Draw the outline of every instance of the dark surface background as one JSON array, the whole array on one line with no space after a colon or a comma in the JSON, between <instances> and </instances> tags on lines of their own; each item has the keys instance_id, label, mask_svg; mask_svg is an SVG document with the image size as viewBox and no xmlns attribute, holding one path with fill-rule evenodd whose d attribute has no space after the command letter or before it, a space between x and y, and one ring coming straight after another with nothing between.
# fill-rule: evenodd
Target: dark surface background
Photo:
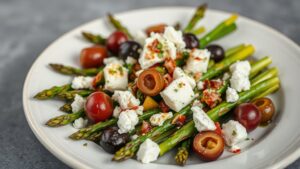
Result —
<instances>
[{"instance_id":1,"label":"dark surface background","mask_svg":"<svg viewBox=\"0 0 300 169\"><path fill-rule=\"evenodd\" d=\"M41 145L30 129L25 118L22 106L22 88L26 75L29 70L31 65L36 58L50 43L69 30L91 20L104 16L108 12L114 13L133 9L160 6L195 6L200 4L205 1L195 0L84 0L0 0L0 96L0 130L0 168L8 168L17 169L21 168L36 169L48 168L46 169L68 168ZM224 0L209 0L209 8L235 12L266 24L278 30L299 44L300 42L300 0ZM288 169L300 169L300 159L289 166Z\"/></svg>"}]
</instances>

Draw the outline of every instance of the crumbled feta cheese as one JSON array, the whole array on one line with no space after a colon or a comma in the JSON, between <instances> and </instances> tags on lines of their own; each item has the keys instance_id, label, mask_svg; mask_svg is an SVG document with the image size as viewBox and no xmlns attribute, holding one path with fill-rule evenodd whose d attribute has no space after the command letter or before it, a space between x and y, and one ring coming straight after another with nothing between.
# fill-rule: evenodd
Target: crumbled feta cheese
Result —
<instances>
[{"instance_id":1,"label":"crumbled feta cheese","mask_svg":"<svg viewBox=\"0 0 300 169\"><path fill-rule=\"evenodd\" d=\"M162 126L165 121L173 117L173 113L171 112L167 113L161 113L155 114L151 116L149 122L150 120L151 125L156 126Z\"/></svg>"},{"instance_id":2,"label":"crumbled feta cheese","mask_svg":"<svg viewBox=\"0 0 300 169\"><path fill-rule=\"evenodd\" d=\"M187 82L188 81L192 88L194 88L196 85L196 83L194 79L186 74L181 68L177 67L176 67L173 73L173 79L184 78L186 78Z\"/></svg>"},{"instance_id":3,"label":"crumbled feta cheese","mask_svg":"<svg viewBox=\"0 0 300 169\"><path fill-rule=\"evenodd\" d=\"M85 99L79 95L77 94L75 94L74 100L71 105L72 111L74 113L78 112L84 108L84 105L86 101L86 99Z\"/></svg>"},{"instance_id":4,"label":"crumbled feta cheese","mask_svg":"<svg viewBox=\"0 0 300 169\"><path fill-rule=\"evenodd\" d=\"M127 88L128 84L128 70L119 63L115 62L114 62L105 66L104 71L103 69L105 81L105 85L104 87L105 89L113 92L115 90L124 90Z\"/></svg>"},{"instance_id":5,"label":"crumbled feta cheese","mask_svg":"<svg viewBox=\"0 0 300 169\"><path fill-rule=\"evenodd\" d=\"M212 131L216 129L216 127L214 123L209 117L201 108L197 106L193 106L191 109L193 113L193 120L195 124L196 129L200 132L205 131Z\"/></svg>"},{"instance_id":6,"label":"crumbled feta cheese","mask_svg":"<svg viewBox=\"0 0 300 169\"><path fill-rule=\"evenodd\" d=\"M206 49L195 49L191 50L191 51L185 67L184 68L185 71L188 72L195 74L200 73L205 73L207 70L209 60L210 56L210 52Z\"/></svg>"},{"instance_id":7,"label":"crumbled feta cheese","mask_svg":"<svg viewBox=\"0 0 300 169\"><path fill-rule=\"evenodd\" d=\"M71 87L74 89L93 89L93 87L92 83L94 78L92 77L76 76L78 77L76 77L73 79Z\"/></svg>"},{"instance_id":8,"label":"crumbled feta cheese","mask_svg":"<svg viewBox=\"0 0 300 169\"><path fill-rule=\"evenodd\" d=\"M230 79L230 83L231 87L235 89L235 90L239 92L248 90L250 89L250 85L249 76L251 68L250 63L247 61L239 61L241 62L237 62L230 66L230 70L232 74L231 78Z\"/></svg>"},{"instance_id":9,"label":"crumbled feta cheese","mask_svg":"<svg viewBox=\"0 0 300 169\"><path fill-rule=\"evenodd\" d=\"M193 89L190 85L186 78L180 78L171 82L171 84L163 90L160 94L163 99L168 106L173 110L177 112L187 105L194 99L195 95Z\"/></svg>"},{"instance_id":10,"label":"crumbled feta cheese","mask_svg":"<svg viewBox=\"0 0 300 169\"><path fill-rule=\"evenodd\" d=\"M73 122L73 127L77 129L80 129L86 127L86 126L88 122L88 120L81 117L77 119Z\"/></svg>"},{"instance_id":11,"label":"crumbled feta cheese","mask_svg":"<svg viewBox=\"0 0 300 169\"><path fill-rule=\"evenodd\" d=\"M126 110L122 112L121 111L121 115L120 113L117 123L117 124L119 128L118 132L120 133L120 134L129 132L129 131L133 130L138 123L139 120L137 115L135 111L133 110Z\"/></svg>"},{"instance_id":12,"label":"crumbled feta cheese","mask_svg":"<svg viewBox=\"0 0 300 169\"><path fill-rule=\"evenodd\" d=\"M169 58L175 59L176 57L176 48L174 44L170 41L166 39L160 34L156 33L152 33L150 37L146 39L146 42L143 48L143 50L140 57L138 61L139 61L140 64L142 69L146 69L157 63L159 63L163 62L166 58L171 57Z\"/></svg>"},{"instance_id":13,"label":"crumbled feta cheese","mask_svg":"<svg viewBox=\"0 0 300 169\"><path fill-rule=\"evenodd\" d=\"M137 32L136 30L136 33L134 37L135 41L136 41L142 45L146 44L145 43L145 41L147 37L146 33L142 30L138 30Z\"/></svg>"},{"instance_id":14,"label":"crumbled feta cheese","mask_svg":"<svg viewBox=\"0 0 300 169\"><path fill-rule=\"evenodd\" d=\"M144 107L142 106L138 106L137 109L134 109L138 115L142 115L143 113Z\"/></svg>"},{"instance_id":15,"label":"crumbled feta cheese","mask_svg":"<svg viewBox=\"0 0 300 169\"><path fill-rule=\"evenodd\" d=\"M136 73L135 71L136 78L137 77L145 70L142 69L140 71L139 69Z\"/></svg>"},{"instance_id":16,"label":"crumbled feta cheese","mask_svg":"<svg viewBox=\"0 0 300 169\"><path fill-rule=\"evenodd\" d=\"M113 111L113 117L118 118L120 114L122 111L122 109L118 106L116 106Z\"/></svg>"},{"instance_id":17,"label":"crumbled feta cheese","mask_svg":"<svg viewBox=\"0 0 300 169\"><path fill-rule=\"evenodd\" d=\"M130 57L127 57L125 62L127 63L125 64L131 64L132 65L136 63L138 61L134 58L129 56Z\"/></svg>"},{"instance_id":18,"label":"crumbled feta cheese","mask_svg":"<svg viewBox=\"0 0 300 169\"><path fill-rule=\"evenodd\" d=\"M230 87L228 87L226 91L226 101L229 102L234 102L238 101L239 97L239 96L236 90Z\"/></svg>"},{"instance_id":19,"label":"crumbled feta cheese","mask_svg":"<svg viewBox=\"0 0 300 169\"><path fill-rule=\"evenodd\" d=\"M160 149L158 144L154 142L150 139L146 139L140 146L138 151L137 154L137 160L141 161L143 163L149 163L153 161L157 160L158 157L160 152Z\"/></svg>"},{"instance_id":20,"label":"crumbled feta cheese","mask_svg":"<svg viewBox=\"0 0 300 169\"><path fill-rule=\"evenodd\" d=\"M117 63L121 65L124 65L124 61L119 59L116 57L107 57L109 58L105 58L103 61L104 64L107 65L113 63Z\"/></svg>"},{"instance_id":21,"label":"crumbled feta cheese","mask_svg":"<svg viewBox=\"0 0 300 169\"><path fill-rule=\"evenodd\" d=\"M134 140L138 138L139 136L136 134L135 134L130 137L132 141L133 140Z\"/></svg>"},{"instance_id":22,"label":"crumbled feta cheese","mask_svg":"<svg viewBox=\"0 0 300 169\"><path fill-rule=\"evenodd\" d=\"M204 82L203 81L199 81L197 84L197 88L200 90L203 90L204 88Z\"/></svg>"},{"instance_id":23,"label":"crumbled feta cheese","mask_svg":"<svg viewBox=\"0 0 300 169\"><path fill-rule=\"evenodd\" d=\"M199 101L201 100L195 100L192 105L193 106L197 106L201 108L202 109L203 108L203 104Z\"/></svg>"},{"instance_id":24,"label":"crumbled feta cheese","mask_svg":"<svg viewBox=\"0 0 300 169\"><path fill-rule=\"evenodd\" d=\"M173 27L169 26L165 28L164 35L162 36L167 39L173 43L174 43L178 50L180 50L184 49L186 45L183 39L183 36L181 31L176 31Z\"/></svg>"},{"instance_id":25,"label":"crumbled feta cheese","mask_svg":"<svg viewBox=\"0 0 300 169\"><path fill-rule=\"evenodd\" d=\"M223 81L225 81L229 79L230 78L230 74L228 72L224 73L224 74L222 78Z\"/></svg>"},{"instance_id":26,"label":"crumbled feta cheese","mask_svg":"<svg viewBox=\"0 0 300 169\"><path fill-rule=\"evenodd\" d=\"M239 123L239 122L232 120L230 120L230 121L222 125L222 130L224 137L225 141L227 145L232 147L235 146L235 149L238 149L237 144L247 139L247 132L244 126Z\"/></svg>"},{"instance_id":27,"label":"crumbled feta cheese","mask_svg":"<svg viewBox=\"0 0 300 169\"><path fill-rule=\"evenodd\" d=\"M129 109L134 107L139 106L140 102L130 91L120 91L116 90L113 95L112 98L112 100L114 100L118 102L122 110L123 109Z\"/></svg>"}]
</instances>

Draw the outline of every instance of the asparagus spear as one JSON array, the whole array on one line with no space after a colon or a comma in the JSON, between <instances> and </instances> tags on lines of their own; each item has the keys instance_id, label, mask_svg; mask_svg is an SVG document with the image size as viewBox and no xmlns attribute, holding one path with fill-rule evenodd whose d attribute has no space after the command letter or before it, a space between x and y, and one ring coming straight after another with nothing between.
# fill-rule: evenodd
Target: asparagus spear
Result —
<instances>
[{"instance_id":1,"label":"asparagus spear","mask_svg":"<svg viewBox=\"0 0 300 169\"><path fill-rule=\"evenodd\" d=\"M68 114L63 115L56 117L53 118L47 121L46 125L50 127L57 127L66 125L73 122L74 121L79 118L83 116L85 111L81 110L79 112Z\"/></svg>"},{"instance_id":2,"label":"asparagus spear","mask_svg":"<svg viewBox=\"0 0 300 169\"><path fill-rule=\"evenodd\" d=\"M175 157L175 160L178 165L184 166L186 163L189 155L189 151L191 146L191 143L192 139L188 139L184 141L183 141L181 145L178 149L178 151Z\"/></svg>"},{"instance_id":3,"label":"asparagus spear","mask_svg":"<svg viewBox=\"0 0 300 169\"><path fill-rule=\"evenodd\" d=\"M72 113L72 110L71 103L67 103L65 104L58 109L60 110L67 113Z\"/></svg>"},{"instance_id":4,"label":"asparagus spear","mask_svg":"<svg viewBox=\"0 0 300 169\"><path fill-rule=\"evenodd\" d=\"M251 80L251 85L253 85L257 84L262 81L278 75L278 69L275 67L269 69L268 70L260 74Z\"/></svg>"},{"instance_id":5,"label":"asparagus spear","mask_svg":"<svg viewBox=\"0 0 300 169\"><path fill-rule=\"evenodd\" d=\"M93 76L98 75L96 74L103 70L103 68L102 67L98 68L81 69L72 67L71 66L67 66L60 64L50 63L49 66L54 70L59 73L67 75L76 75L89 76Z\"/></svg>"},{"instance_id":6,"label":"asparagus spear","mask_svg":"<svg viewBox=\"0 0 300 169\"><path fill-rule=\"evenodd\" d=\"M116 29L123 32L131 39L133 39L133 37L125 26L123 26L121 22L115 18L112 14L108 13L110 14L107 15L110 22Z\"/></svg>"},{"instance_id":7,"label":"asparagus spear","mask_svg":"<svg viewBox=\"0 0 300 169\"><path fill-rule=\"evenodd\" d=\"M117 119L115 118L113 118L109 120L104 122L100 122L86 128L81 129L78 131L69 136L71 139L76 140L85 139L89 137L94 133L98 132L105 128L109 126L114 125L117 123ZM143 113L143 115L139 116L139 122L141 122L144 120L149 118L154 114L158 113L161 110L157 109L152 109L154 110L150 110Z\"/></svg>"},{"instance_id":8,"label":"asparagus spear","mask_svg":"<svg viewBox=\"0 0 300 169\"><path fill-rule=\"evenodd\" d=\"M239 44L241 45L238 45L228 49L228 50L225 51L225 57L227 57L239 51L245 47L247 45L243 44Z\"/></svg>"},{"instance_id":9,"label":"asparagus spear","mask_svg":"<svg viewBox=\"0 0 300 169\"><path fill-rule=\"evenodd\" d=\"M271 87L259 95L254 98L255 99L261 98L273 93L274 92L278 90L280 86L278 83L277 85L275 85Z\"/></svg>"},{"instance_id":10,"label":"asparagus spear","mask_svg":"<svg viewBox=\"0 0 300 169\"><path fill-rule=\"evenodd\" d=\"M184 32L191 32L192 30L198 22L200 20L203 18L207 7L207 4L205 4L198 6L198 7L195 12L191 19L188 23L186 27L184 28Z\"/></svg>"},{"instance_id":11,"label":"asparagus spear","mask_svg":"<svg viewBox=\"0 0 300 169\"><path fill-rule=\"evenodd\" d=\"M85 97L91 94L94 91L88 90L74 90L70 91L66 91L58 93L57 96L58 98L66 100L73 100L76 94L81 95L79 96Z\"/></svg>"},{"instance_id":12,"label":"asparagus spear","mask_svg":"<svg viewBox=\"0 0 300 169\"><path fill-rule=\"evenodd\" d=\"M269 57L265 56L267 57L264 57L258 61L253 63L251 66L250 74L249 78L250 76L250 79L257 75L260 71L267 67L268 65L272 63L272 61Z\"/></svg>"},{"instance_id":13,"label":"asparagus spear","mask_svg":"<svg viewBox=\"0 0 300 169\"><path fill-rule=\"evenodd\" d=\"M97 44L104 45L106 41L107 40L100 35L92 34L93 33L83 31L82 34L83 37L88 41L92 43Z\"/></svg>"},{"instance_id":14,"label":"asparagus spear","mask_svg":"<svg viewBox=\"0 0 300 169\"><path fill-rule=\"evenodd\" d=\"M201 26L191 31L191 33L192 33L197 36L205 32L205 30L206 30L204 26Z\"/></svg>"},{"instance_id":15,"label":"asparagus spear","mask_svg":"<svg viewBox=\"0 0 300 169\"><path fill-rule=\"evenodd\" d=\"M239 99L238 101L233 103L223 102L214 108L208 111L207 113L210 118L214 121L217 121L219 117L223 116L225 114L235 107L237 105L252 99L253 98L263 92L275 85L279 84L279 80L277 76L273 78L269 79L252 86L250 90L243 92L239 94ZM180 142L185 139L190 137L195 131L194 123L195 122L191 121L185 125L180 129L177 131L170 137L159 145L160 147L160 156L164 155L167 152L177 145Z\"/></svg>"},{"instance_id":16,"label":"asparagus spear","mask_svg":"<svg viewBox=\"0 0 300 169\"><path fill-rule=\"evenodd\" d=\"M33 97L40 100L42 100L50 99L58 95L59 93L70 90L71 89L71 85L70 84L66 84L66 85L59 86L55 86L51 88L47 89L44 90L38 93Z\"/></svg>"}]
</instances>

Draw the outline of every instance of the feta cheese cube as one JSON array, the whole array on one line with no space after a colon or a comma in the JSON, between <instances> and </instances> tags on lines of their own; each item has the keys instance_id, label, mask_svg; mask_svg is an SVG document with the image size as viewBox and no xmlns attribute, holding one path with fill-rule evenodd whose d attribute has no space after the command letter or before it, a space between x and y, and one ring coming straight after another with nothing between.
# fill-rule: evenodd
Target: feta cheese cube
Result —
<instances>
[{"instance_id":1,"label":"feta cheese cube","mask_svg":"<svg viewBox=\"0 0 300 169\"><path fill-rule=\"evenodd\" d=\"M133 135L129 138L132 140L138 139L136 138L140 137L136 134Z\"/></svg>"},{"instance_id":2,"label":"feta cheese cube","mask_svg":"<svg viewBox=\"0 0 300 169\"><path fill-rule=\"evenodd\" d=\"M130 91L122 91L116 90L113 95L112 98L112 100L117 101L119 104L121 108L121 109L125 110L126 109L130 109L132 108L140 105L140 101L136 98L135 97Z\"/></svg>"},{"instance_id":3,"label":"feta cheese cube","mask_svg":"<svg viewBox=\"0 0 300 169\"><path fill-rule=\"evenodd\" d=\"M102 71L104 72L105 84L104 88L112 92L116 90L123 90L127 89L128 83L128 70L119 63L115 62L114 62L105 66L104 70Z\"/></svg>"},{"instance_id":4,"label":"feta cheese cube","mask_svg":"<svg viewBox=\"0 0 300 169\"><path fill-rule=\"evenodd\" d=\"M222 129L225 141L228 146L235 146L235 148L237 144L246 140L247 138L247 132L244 126L239 123L239 122L232 120L231 120L225 124L222 125Z\"/></svg>"},{"instance_id":5,"label":"feta cheese cube","mask_svg":"<svg viewBox=\"0 0 300 169\"><path fill-rule=\"evenodd\" d=\"M205 73L207 70L208 65L210 57L210 52L206 49L193 49L192 51L191 49L190 55L184 68L185 71L191 73L195 74L200 73Z\"/></svg>"},{"instance_id":6,"label":"feta cheese cube","mask_svg":"<svg viewBox=\"0 0 300 169\"><path fill-rule=\"evenodd\" d=\"M186 78L180 78L171 82L171 84L160 93L161 96L167 105L173 110L177 112L187 105L194 99L195 95L193 89L190 85Z\"/></svg>"},{"instance_id":7,"label":"feta cheese cube","mask_svg":"<svg viewBox=\"0 0 300 169\"><path fill-rule=\"evenodd\" d=\"M243 76L245 75L234 72L231 77L230 80L230 86L234 89L239 92L249 90L251 85L248 76Z\"/></svg>"},{"instance_id":8,"label":"feta cheese cube","mask_svg":"<svg viewBox=\"0 0 300 169\"><path fill-rule=\"evenodd\" d=\"M142 115L143 113L144 107L142 106L138 106L137 109L133 109L135 110L137 115Z\"/></svg>"},{"instance_id":9,"label":"feta cheese cube","mask_svg":"<svg viewBox=\"0 0 300 169\"><path fill-rule=\"evenodd\" d=\"M77 119L73 122L73 127L77 129L80 129L86 127L86 126L88 122L88 120L81 117Z\"/></svg>"},{"instance_id":10,"label":"feta cheese cube","mask_svg":"<svg viewBox=\"0 0 300 169\"><path fill-rule=\"evenodd\" d=\"M118 119L117 124L119 128L118 132L120 133L120 134L129 132L134 129L136 125L137 125L139 120L137 115L135 111L133 110L126 110L122 112L121 112Z\"/></svg>"},{"instance_id":11,"label":"feta cheese cube","mask_svg":"<svg viewBox=\"0 0 300 169\"><path fill-rule=\"evenodd\" d=\"M152 33L150 37L146 39L146 42L143 48L143 50L139 59L139 63L140 63L142 69L146 69L157 63L159 63L163 62L166 58L171 57L169 58L175 59L176 57L176 48L174 44L170 41L166 39L160 34L156 33Z\"/></svg>"},{"instance_id":12,"label":"feta cheese cube","mask_svg":"<svg viewBox=\"0 0 300 169\"><path fill-rule=\"evenodd\" d=\"M233 72L238 72L240 74L247 76L249 76L251 68L251 66L249 62L250 61L239 61L235 63L230 66L230 70L233 74Z\"/></svg>"},{"instance_id":13,"label":"feta cheese cube","mask_svg":"<svg viewBox=\"0 0 300 169\"><path fill-rule=\"evenodd\" d=\"M203 81L199 81L197 84L197 88L200 90L203 90L204 88L204 82Z\"/></svg>"},{"instance_id":14,"label":"feta cheese cube","mask_svg":"<svg viewBox=\"0 0 300 169\"><path fill-rule=\"evenodd\" d=\"M94 78L92 77L76 76L78 77L76 77L73 79L71 87L74 89L93 89L93 87L92 83Z\"/></svg>"},{"instance_id":15,"label":"feta cheese cube","mask_svg":"<svg viewBox=\"0 0 300 169\"><path fill-rule=\"evenodd\" d=\"M173 27L169 26L167 27L166 27L163 35L164 37L165 38L173 43L174 43L178 50L180 50L184 49L186 45L183 39L183 36L181 31L176 31Z\"/></svg>"},{"instance_id":16,"label":"feta cheese cube","mask_svg":"<svg viewBox=\"0 0 300 169\"><path fill-rule=\"evenodd\" d=\"M125 64L131 64L132 65L136 63L138 61L136 59L130 56L127 57L125 62L127 63Z\"/></svg>"},{"instance_id":17,"label":"feta cheese cube","mask_svg":"<svg viewBox=\"0 0 300 169\"><path fill-rule=\"evenodd\" d=\"M230 87L228 87L226 91L226 101L229 102L234 102L238 101L239 97L239 96L236 90Z\"/></svg>"},{"instance_id":18,"label":"feta cheese cube","mask_svg":"<svg viewBox=\"0 0 300 169\"><path fill-rule=\"evenodd\" d=\"M154 161L158 158L160 151L159 145L148 138L141 144L137 153L137 160L141 161L143 163L149 163Z\"/></svg>"},{"instance_id":19,"label":"feta cheese cube","mask_svg":"<svg viewBox=\"0 0 300 169\"><path fill-rule=\"evenodd\" d=\"M181 68L177 67L176 67L173 73L173 78L175 79L182 78L186 78L187 82L188 81L192 88L194 88L196 85L196 83L194 79L186 74Z\"/></svg>"},{"instance_id":20,"label":"feta cheese cube","mask_svg":"<svg viewBox=\"0 0 300 169\"><path fill-rule=\"evenodd\" d=\"M197 106L193 106L191 109L193 113L193 120L195 124L196 129L200 132L205 131L212 131L216 129L216 127L214 123L209 117L201 108Z\"/></svg>"},{"instance_id":21,"label":"feta cheese cube","mask_svg":"<svg viewBox=\"0 0 300 169\"><path fill-rule=\"evenodd\" d=\"M173 113L171 112L167 113L161 113L155 114L150 117L150 121L151 125L156 126L162 126L165 121L173 117Z\"/></svg>"},{"instance_id":22,"label":"feta cheese cube","mask_svg":"<svg viewBox=\"0 0 300 169\"><path fill-rule=\"evenodd\" d=\"M84 108L84 105L86 101L86 99L85 99L79 95L77 93L74 98L74 100L71 105L72 111L74 113L78 112Z\"/></svg>"},{"instance_id":23,"label":"feta cheese cube","mask_svg":"<svg viewBox=\"0 0 300 169\"><path fill-rule=\"evenodd\" d=\"M117 63L121 65L124 65L124 61L116 57L107 57L109 58L105 58L103 61L104 64L107 65L111 64L112 63Z\"/></svg>"}]
</instances>

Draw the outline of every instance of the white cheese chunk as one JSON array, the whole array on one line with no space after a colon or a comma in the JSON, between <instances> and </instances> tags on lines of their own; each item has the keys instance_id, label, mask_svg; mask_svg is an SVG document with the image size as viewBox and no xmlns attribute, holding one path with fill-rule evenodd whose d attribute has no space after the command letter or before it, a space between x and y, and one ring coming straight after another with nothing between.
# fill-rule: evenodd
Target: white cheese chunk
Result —
<instances>
[{"instance_id":1,"label":"white cheese chunk","mask_svg":"<svg viewBox=\"0 0 300 169\"><path fill-rule=\"evenodd\" d=\"M107 57L109 58L105 58L103 61L104 64L107 65L111 64L112 63L118 63L122 65L124 65L124 61L116 57Z\"/></svg>"},{"instance_id":2,"label":"white cheese chunk","mask_svg":"<svg viewBox=\"0 0 300 169\"><path fill-rule=\"evenodd\" d=\"M195 124L195 126L198 131L198 132L207 131L212 131L216 129L216 127L214 123L209 117L201 108L197 106L193 106L191 109L193 113L193 120Z\"/></svg>"},{"instance_id":3,"label":"white cheese chunk","mask_svg":"<svg viewBox=\"0 0 300 169\"><path fill-rule=\"evenodd\" d=\"M140 105L140 101L136 98L135 97L130 91L122 91L116 90L113 95L112 98L112 100L117 101L119 104L121 108L121 109L126 110L124 109L129 109Z\"/></svg>"},{"instance_id":4,"label":"white cheese chunk","mask_svg":"<svg viewBox=\"0 0 300 169\"><path fill-rule=\"evenodd\" d=\"M128 70L119 63L115 62L114 62L105 66L104 70L102 71L104 72L105 84L104 88L112 92L116 90L123 90L127 89L128 83Z\"/></svg>"},{"instance_id":5,"label":"white cheese chunk","mask_svg":"<svg viewBox=\"0 0 300 169\"><path fill-rule=\"evenodd\" d=\"M242 142L246 140L247 138L247 132L244 126L239 123L239 122L232 120L230 120L230 121L222 125L222 130L224 137L225 141L227 145L232 147L235 146L235 149L238 149L237 144Z\"/></svg>"},{"instance_id":6,"label":"white cheese chunk","mask_svg":"<svg viewBox=\"0 0 300 169\"><path fill-rule=\"evenodd\" d=\"M203 105L199 100L195 99L192 105L192 106L196 106L201 108L201 110L204 106Z\"/></svg>"},{"instance_id":7,"label":"white cheese chunk","mask_svg":"<svg viewBox=\"0 0 300 169\"><path fill-rule=\"evenodd\" d=\"M125 62L127 63L125 64L131 64L132 65L136 63L138 61L136 59L130 56L127 57Z\"/></svg>"},{"instance_id":8,"label":"white cheese chunk","mask_svg":"<svg viewBox=\"0 0 300 169\"><path fill-rule=\"evenodd\" d=\"M77 129L80 129L86 127L86 126L88 122L88 120L81 117L77 119L73 122L73 127Z\"/></svg>"},{"instance_id":9,"label":"white cheese chunk","mask_svg":"<svg viewBox=\"0 0 300 169\"><path fill-rule=\"evenodd\" d=\"M144 107L142 106L138 106L137 109L134 109L137 115L142 115L143 113Z\"/></svg>"},{"instance_id":10,"label":"white cheese chunk","mask_svg":"<svg viewBox=\"0 0 300 169\"><path fill-rule=\"evenodd\" d=\"M176 31L173 27L169 26L167 27L166 27L163 35L164 37L165 38L173 43L174 43L178 50L180 50L184 49L186 45L183 39L183 36L181 31Z\"/></svg>"},{"instance_id":11,"label":"white cheese chunk","mask_svg":"<svg viewBox=\"0 0 300 169\"><path fill-rule=\"evenodd\" d=\"M232 75L230 79L230 83L231 87L235 89L235 90L239 92L249 90L250 88L250 83L249 76L251 68L250 63L247 61L239 61L241 62L237 62L230 66L230 70Z\"/></svg>"},{"instance_id":12,"label":"white cheese chunk","mask_svg":"<svg viewBox=\"0 0 300 169\"><path fill-rule=\"evenodd\" d=\"M239 97L239 96L236 90L230 87L228 87L226 91L226 101L229 102L234 102L238 101Z\"/></svg>"},{"instance_id":13,"label":"white cheese chunk","mask_svg":"<svg viewBox=\"0 0 300 169\"><path fill-rule=\"evenodd\" d=\"M173 117L173 113L171 112L167 113L161 113L155 114L151 116L149 122L150 120L151 125L156 126L162 126L165 121Z\"/></svg>"},{"instance_id":14,"label":"white cheese chunk","mask_svg":"<svg viewBox=\"0 0 300 169\"><path fill-rule=\"evenodd\" d=\"M176 67L173 73L173 78L175 79L182 78L186 78L187 82L188 81L192 88L194 88L196 85L196 83L194 79L186 74L181 68L177 67Z\"/></svg>"},{"instance_id":15,"label":"white cheese chunk","mask_svg":"<svg viewBox=\"0 0 300 169\"><path fill-rule=\"evenodd\" d=\"M118 106L116 106L113 111L113 117L118 118L120 114L122 111L122 109Z\"/></svg>"},{"instance_id":16,"label":"white cheese chunk","mask_svg":"<svg viewBox=\"0 0 300 169\"><path fill-rule=\"evenodd\" d=\"M92 83L94 79L93 77L86 77L82 76L78 76L73 79L71 87L74 89L93 89L93 87Z\"/></svg>"},{"instance_id":17,"label":"white cheese chunk","mask_svg":"<svg viewBox=\"0 0 300 169\"><path fill-rule=\"evenodd\" d=\"M171 57L169 58L175 59L176 57L176 48L174 44L170 41L166 39L160 34L156 33L152 33L150 37L146 39L146 42L143 48L143 50L140 57L138 61L139 61L140 64L142 69L146 69L150 67L155 64L163 62L166 58Z\"/></svg>"},{"instance_id":18,"label":"white cheese chunk","mask_svg":"<svg viewBox=\"0 0 300 169\"><path fill-rule=\"evenodd\" d=\"M227 72L225 72L222 78L223 81L225 81L229 79L230 78L230 74Z\"/></svg>"},{"instance_id":19,"label":"white cheese chunk","mask_svg":"<svg viewBox=\"0 0 300 169\"><path fill-rule=\"evenodd\" d=\"M184 68L185 71L191 73L195 74L200 73L205 73L207 70L208 65L210 57L210 52L206 49L193 49L192 51L191 49L190 55Z\"/></svg>"},{"instance_id":20,"label":"white cheese chunk","mask_svg":"<svg viewBox=\"0 0 300 169\"><path fill-rule=\"evenodd\" d=\"M126 110L122 112L121 112L118 119L117 124L119 128L118 132L120 133L120 134L129 132L134 129L136 125L137 125L139 120L137 115L135 111L133 110Z\"/></svg>"},{"instance_id":21,"label":"white cheese chunk","mask_svg":"<svg viewBox=\"0 0 300 169\"><path fill-rule=\"evenodd\" d=\"M240 74L247 76L249 76L251 68L251 66L249 62L250 61L239 61L235 63L230 66L230 72L238 72Z\"/></svg>"},{"instance_id":22,"label":"white cheese chunk","mask_svg":"<svg viewBox=\"0 0 300 169\"><path fill-rule=\"evenodd\" d=\"M186 78L180 78L171 82L171 84L160 93L161 96L167 105L173 110L177 112L187 105L194 99L195 95L193 89L190 85Z\"/></svg>"},{"instance_id":23,"label":"white cheese chunk","mask_svg":"<svg viewBox=\"0 0 300 169\"><path fill-rule=\"evenodd\" d=\"M133 135L129 138L132 140L138 139L136 138L140 137L136 134Z\"/></svg>"},{"instance_id":24,"label":"white cheese chunk","mask_svg":"<svg viewBox=\"0 0 300 169\"><path fill-rule=\"evenodd\" d=\"M85 99L79 95L77 93L74 98L74 100L71 104L72 112L74 113L78 112L84 108L84 105L86 101L86 99Z\"/></svg>"},{"instance_id":25,"label":"white cheese chunk","mask_svg":"<svg viewBox=\"0 0 300 169\"><path fill-rule=\"evenodd\" d=\"M147 139L140 145L139 149L137 153L137 160L141 161L143 163L149 163L154 161L158 158L160 151L159 145L151 140L152 139Z\"/></svg>"},{"instance_id":26,"label":"white cheese chunk","mask_svg":"<svg viewBox=\"0 0 300 169\"><path fill-rule=\"evenodd\" d=\"M203 81L199 81L197 84L197 88L200 90L203 90L204 88L204 82Z\"/></svg>"}]
</instances>

